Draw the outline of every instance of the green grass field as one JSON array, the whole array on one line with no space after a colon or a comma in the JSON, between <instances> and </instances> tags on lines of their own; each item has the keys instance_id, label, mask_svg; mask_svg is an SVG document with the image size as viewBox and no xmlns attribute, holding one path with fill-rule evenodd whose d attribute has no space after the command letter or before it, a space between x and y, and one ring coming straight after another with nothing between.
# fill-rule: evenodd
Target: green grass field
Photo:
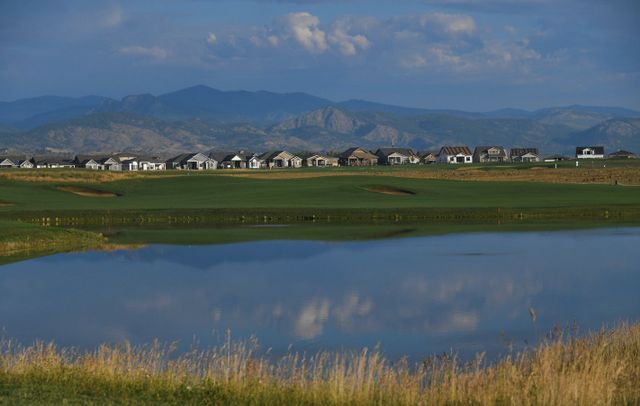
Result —
<instances>
[{"instance_id":1,"label":"green grass field","mask_svg":"<svg viewBox=\"0 0 640 406\"><path fill-rule=\"evenodd\" d=\"M470 182L412 179L393 177L351 176L322 177L302 179L253 179L201 174L189 176L144 178L118 181L101 184L76 184L81 187L113 192L119 197L94 197L80 196L57 188L68 183L43 183L0 180L0 200L14 204L0 207L0 213L46 210L115 210L122 209L145 210L169 209L256 208L323 208L346 209L461 208L542 208L640 205L640 187L616 187L608 185L576 184L554 184L527 182ZM365 190L373 186L382 186L412 191L413 195L391 195Z\"/></svg>"},{"instance_id":2,"label":"green grass field","mask_svg":"<svg viewBox=\"0 0 640 406\"><path fill-rule=\"evenodd\" d=\"M433 224L450 223L438 226L445 231L469 224L491 224L528 221L560 224L570 227L591 224L598 226L614 222L632 224L640 223L640 187L598 184L546 183L526 181L464 181L409 178L396 176L372 176L373 169L364 168L358 175L309 177L295 179L277 178L283 174L306 172L274 172L275 177L244 177L224 176L224 172L144 174L105 182L91 181L93 173L78 171L53 171L35 172L44 179L26 181L0 177L0 225L3 232L0 237L0 250L6 256L32 244L32 254L48 250L67 251L87 246L87 233L53 234L54 227L24 229L24 222L73 228L104 225L133 226L125 234L138 236L127 241L142 244L159 240L173 233L140 228L141 225L188 226L219 224L234 225L313 222L332 223L334 228L292 228L269 232L241 229L216 236L216 232L191 230L176 232L185 243L191 239L213 242L226 239L301 238L339 239L341 235L350 235L355 239L400 235L414 235L432 232ZM360 223L363 228L338 231L334 227ZM387 230L381 223L407 223ZM375 168L383 173L393 173L397 168ZM421 171L451 170L420 168ZM92 242L101 238L96 232Z\"/></svg>"}]
</instances>

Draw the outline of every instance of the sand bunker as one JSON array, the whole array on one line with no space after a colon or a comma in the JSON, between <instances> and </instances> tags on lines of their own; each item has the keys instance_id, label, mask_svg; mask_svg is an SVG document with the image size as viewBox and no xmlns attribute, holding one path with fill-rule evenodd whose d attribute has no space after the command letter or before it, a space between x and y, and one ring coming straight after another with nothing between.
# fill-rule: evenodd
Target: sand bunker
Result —
<instances>
[{"instance_id":1,"label":"sand bunker","mask_svg":"<svg viewBox=\"0 0 640 406\"><path fill-rule=\"evenodd\" d=\"M117 193L84 187L76 186L60 186L56 189L63 191L72 193L80 196L87 197L116 197L120 196Z\"/></svg>"},{"instance_id":2,"label":"sand bunker","mask_svg":"<svg viewBox=\"0 0 640 406\"><path fill-rule=\"evenodd\" d=\"M415 192L407 189L403 189L392 186L382 185L373 185L371 186L364 187L364 189L370 192L378 193L397 196L408 196L415 195Z\"/></svg>"},{"instance_id":3,"label":"sand bunker","mask_svg":"<svg viewBox=\"0 0 640 406\"><path fill-rule=\"evenodd\" d=\"M12 206L15 204L7 201L0 200L0 207L7 207Z\"/></svg>"}]
</instances>

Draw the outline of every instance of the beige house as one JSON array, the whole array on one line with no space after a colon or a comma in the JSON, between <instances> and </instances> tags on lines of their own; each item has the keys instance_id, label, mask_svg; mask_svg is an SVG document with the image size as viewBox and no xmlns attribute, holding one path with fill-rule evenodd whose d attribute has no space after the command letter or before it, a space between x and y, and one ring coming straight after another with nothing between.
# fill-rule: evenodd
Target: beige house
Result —
<instances>
[{"instance_id":1,"label":"beige house","mask_svg":"<svg viewBox=\"0 0 640 406\"><path fill-rule=\"evenodd\" d=\"M267 152L259 156L259 160L264 161L266 168L298 168L302 167L302 158L299 157L286 151L273 151L271 152Z\"/></svg>"},{"instance_id":2,"label":"beige house","mask_svg":"<svg viewBox=\"0 0 640 406\"><path fill-rule=\"evenodd\" d=\"M332 157L325 155L318 154L314 154L305 158L303 161L303 165L309 167L335 167L339 166L338 159L337 157Z\"/></svg>"},{"instance_id":3,"label":"beige house","mask_svg":"<svg viewBox=\"0 0 640 406\"><path fill-rule=\"evenodd\" d=\"M343 166L366 166L377 165L378 161L378 157L375 155L359 147L353 147L343 152L339 157L339 164Z\"/></svg>"}]
</instances>

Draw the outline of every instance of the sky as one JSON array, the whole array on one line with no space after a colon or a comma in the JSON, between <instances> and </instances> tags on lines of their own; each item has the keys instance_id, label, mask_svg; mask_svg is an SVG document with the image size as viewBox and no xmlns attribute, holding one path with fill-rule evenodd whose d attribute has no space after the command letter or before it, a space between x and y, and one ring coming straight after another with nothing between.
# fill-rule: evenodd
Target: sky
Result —
<instances>
[{"instance_id":1,"label":"sky","mask_svg":"<svg viewBox=\"0 0 640 406\"><path fill-rule=\"evenodd\" d=\"M100 95L116 98L143 93L161 94L201 83L221 90L267 90L277 92L305 92L337 101L355 98L407 106L485 111L501 108L536 108L575 104L620 106L640 110L640 0L184 0L81 1L77 0L0 0L0 100L7 101L50 94L69 96Z\"/></svg>"}]
</instances>

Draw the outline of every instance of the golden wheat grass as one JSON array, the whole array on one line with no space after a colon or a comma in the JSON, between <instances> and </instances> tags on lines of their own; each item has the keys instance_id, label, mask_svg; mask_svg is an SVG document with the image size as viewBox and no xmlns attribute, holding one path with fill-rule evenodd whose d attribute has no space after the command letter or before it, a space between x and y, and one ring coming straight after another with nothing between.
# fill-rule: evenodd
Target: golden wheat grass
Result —
<instances>
[{"instance_id":1,"label":"golden wheat grass","mask_svg":"<svg viewBox=\"0 0 640 406\"><path fill-rule=\"evenodd\" d=\"M371 404L390 405L473 404L550 405L579 404L589 405L636 404L640 403L640 324L622 324L614 328L599 331L582 338L557 336L543 342L536 347L488 363L480 353L472 362L461 362L453 355L430 357L414 365L405 360L390 362L378 351L368 351L336 353L322 352L312 355L294 353L278 358L259 352L255 341L235 342L229 339L221 346L206 350L195 350L174 357L174 346L155 342L145 346L119 345L102 345L93 351L60 348L52 343L39 342L26 348L4 340L0 346L0 403L48 403L189 404Z\"/></svg>"}]
</instances>

